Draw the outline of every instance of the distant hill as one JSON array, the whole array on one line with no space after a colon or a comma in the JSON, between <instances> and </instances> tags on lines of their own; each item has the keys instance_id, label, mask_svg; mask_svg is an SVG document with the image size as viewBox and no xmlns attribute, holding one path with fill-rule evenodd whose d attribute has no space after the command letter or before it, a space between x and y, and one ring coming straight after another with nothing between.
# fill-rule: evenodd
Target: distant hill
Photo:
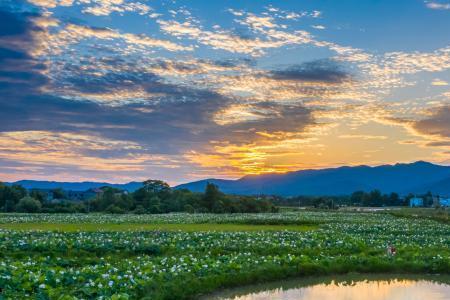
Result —
<instances>
[{"instance_id":1,"label":"distant hill","mask_svg":"<svg viewBox=\"0 0 450 300\"><path fill-rule=\"evenodd\" d=\"M384 165L375 167L365 166L343 167L314 170L304 170L280 174L270 174L246 176L236 180L208 179L188 183L176 186L177 189L185 188L195 192L203 192L208 181L218 185L223 192L233 194L250 195L261 194L287 196L304 195L347 195L358 190L370 191L377 188L384 193L396 192L400 194L415 193L425 193L429 191L442 195L450 196L450 166L443 166L421 161L413 163L407 164ZM91 188L97 188L105 186L109 186L133 192L143 185L139 182L133 182L122 184L113 184L102 182L65 182L22 180L13 183L19 184L28 189L36 188L43 189L61 188L65 190L80 191L85 191Z\"/></svg>"},{"instance_id":2,"label":"distant hill","mask_svg":"<svg viewBox=\"0 0 450 300\"><path fill-rule=\"evenodd\" d=\"M280 174L271 174L246 176L236 180L229 180L209 179L183 184L176 187L198 192L203 191L208 181L218 185L221 190L226 193L247 195L254 194L268 194L284 196L307 195L347 195L358 190L368 191L378 189L385 193L396 192L400 194L415 193L424 193L429 191L443 195L450 195L450 167L438 165L421 161L407 164L384 165L375 167L363 166L330 168L317 170L304 170Z\"/></svg>"},{"instance_id":3,"label":"distant hill","mask_svg":"<svg viewBox=\"0 0 450 300\"><path fill-rule=\"evenodd\" d=\"M92 188L98 188L102 187L107 186L113 187L132 192L141 187L143 183L139 182L132 182L124 184L113 184L102 182L63 182L47 181L25 180L14 182L8 184L17 184L29 189L37 188L38 189L51 189L60 188L64 190L79 191L85 191Z\"/></svg>"}]
</instances>

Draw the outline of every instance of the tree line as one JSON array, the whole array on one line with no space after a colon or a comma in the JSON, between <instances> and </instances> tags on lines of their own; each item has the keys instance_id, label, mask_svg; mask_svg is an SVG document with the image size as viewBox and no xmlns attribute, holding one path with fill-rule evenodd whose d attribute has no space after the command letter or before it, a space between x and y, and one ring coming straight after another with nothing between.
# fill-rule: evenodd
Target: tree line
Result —
<instances>
[{"instance_id":1,"label":"tree line","mask_svg":"<svg viewBox=\"0 0 450 300\"><path fill-rule=\"evenodd\" d=\"M131 193L115 188L106 186L97 191L96 195L88 200L80 201L65 200L64 191L60 189L52 190L53 196L59 201L50 201L42 190L35 189L28 191L20 185L14 185L10 186L0 183L0 211L7 212L82 213L96 212L117 213L133 213L140 214L149 213L153 214L175 212L248 213L271 212L277 211L277 207L269 200L251 196L245 196L229 195L221 192L217 186L211 183L207 183L204 193L197 193L184 189L173 189L165 182L158 180L146 180L142 187Z\"/></svg>"},{"instance_id":2,"label":"tree line","mask_svg":"<svg viewBox=\"0 0 450 300\"><path fill-rule=\"evenodd\" d=\"M393 193L384 194L379 190L376 189L369 192L363 191L354 191L351 195L333 196L306 196L284 197L273 197L274 204L278 206L290 206L311 207L323 209L333 209L342 206L353 206L374 207L397 206L408 206L410 199L414 197L415 195L411 193L401 198L398 193L392 192ZM431 192L429 192L423 195L417 195L424 200L424 206L432 206L433 198Z\"/></svg>"},{"instance_id":3,"label":"tree line","mask_svg":"<svg viewBox=\"0 0 450 300\"><path fill-rule=\"evenodd\" d=\"M357 191L350 195L338 196L300 196L292 197L270 196L245 196L229 195L221 192L217 186L211 183L207 183L204 193L197 193L184 189L173 189L165 182L158 180L146 180L141 188L131 193L112 187L104 187L88 199L80 201L72 201L66 198L67 192L60 189L51 190L52 196L58 201L51 201L47 199L47 193L36 189L28 190L19 185L8 186L0 182L0 212L7 212L84 213L93 212L151 214L178 212L243 213L276 212L280 206L292 206L313 207L321 209L333 209L343 206L370 206L374 207L389 206L407 206L414 195L410 194L402 198L396 193L384 194L377 190L373 190L369 192ZM431 206L433 201L431 193L419 196L424 200L424 206Z\"/></svg>"}]
</instances>

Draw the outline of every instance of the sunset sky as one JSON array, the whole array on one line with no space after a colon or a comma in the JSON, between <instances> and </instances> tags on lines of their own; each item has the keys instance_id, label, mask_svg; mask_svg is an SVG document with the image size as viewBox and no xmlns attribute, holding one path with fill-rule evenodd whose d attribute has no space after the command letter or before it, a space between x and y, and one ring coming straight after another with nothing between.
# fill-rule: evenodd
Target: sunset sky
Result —
<instances>
[{"instance_id":1,"label":"sunset sky","mask_svg":"<svg viewBox=\"0 0 450 300\"><path fill-rule=\"evenodd\" d=\"M375 165L423 160L450 165L450 1L396 0L336 0L230 1L68 0L0 0L0 181L27 179L67 181L88 180L118 182L156 178L175 184L205 178L238 178L244 175L349 165Z\"/></svg>"}]
</instances>

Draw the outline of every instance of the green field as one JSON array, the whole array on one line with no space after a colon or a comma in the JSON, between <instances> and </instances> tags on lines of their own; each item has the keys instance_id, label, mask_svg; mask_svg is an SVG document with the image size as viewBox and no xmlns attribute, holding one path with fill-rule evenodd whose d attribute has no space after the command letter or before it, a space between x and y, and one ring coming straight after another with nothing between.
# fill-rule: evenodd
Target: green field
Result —
<instances>
[{"instance_id":1,"label":"green field","mask_svg":"<svg viewBox=\"0 0 450 300\"><path fill-rule=\"evenodd\" d=\"M450 274L450 225L423 217L395 216L389 213L303 211L265 214L223 214L110 215L98 214L0 214L0 299L194 299L223 288L308 275L345 274L350 272L369 273L387 273ZM393 245L397 250L396 256L389 256L386 251L387 245Z\"/></svg>"},{"instance_id":2,"label":"green field","mask_svg":"<svg viewBox=\"0 0 450 300\"><path fill-rule=\"evenodd\" d=\"M450 210L441 208L435 209L437 208L403 208L399 209L389 210L387 212L395 216L415 219L420 218L424 218L433 220L444 223L450 224Z\"/></svg>"},{"instance_id":3,"label":"green field","mask_svg":"<svg viewBox=\"0 0 450 300\"><path fill-rule=\"evenodd\" d=\"M11 224L0 224L0 229L21 230L59 231L66 232L71 232L84 231L88 232L99 231L180 231L187 232L222 231L226 232L233 231L243 231L247 232L256 231L280 231L284 230L295 231L304 231L317 229L318 225L263 225L241 224L216 224L212 223L190 224L138 224L134 223L126 224L106 224L84 223L77 224L59 223L15 223Z\"/></svg>"}]
</instances>

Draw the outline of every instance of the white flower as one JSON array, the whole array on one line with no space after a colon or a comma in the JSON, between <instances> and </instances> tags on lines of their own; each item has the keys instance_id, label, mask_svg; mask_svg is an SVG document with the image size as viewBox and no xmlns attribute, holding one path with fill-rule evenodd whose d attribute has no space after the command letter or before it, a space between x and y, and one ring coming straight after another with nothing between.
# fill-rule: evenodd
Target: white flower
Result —
<instances>
[{"instance_id":1,"label":"white flower","mask_svg":"<svg viewBox=\"0 0 450 300\"><path fill-rule=\"evenodd\" d=\"M40 283L39 288L43 289L47 286L45 284L41 284Z\"/></svg>"}]
</instances>

